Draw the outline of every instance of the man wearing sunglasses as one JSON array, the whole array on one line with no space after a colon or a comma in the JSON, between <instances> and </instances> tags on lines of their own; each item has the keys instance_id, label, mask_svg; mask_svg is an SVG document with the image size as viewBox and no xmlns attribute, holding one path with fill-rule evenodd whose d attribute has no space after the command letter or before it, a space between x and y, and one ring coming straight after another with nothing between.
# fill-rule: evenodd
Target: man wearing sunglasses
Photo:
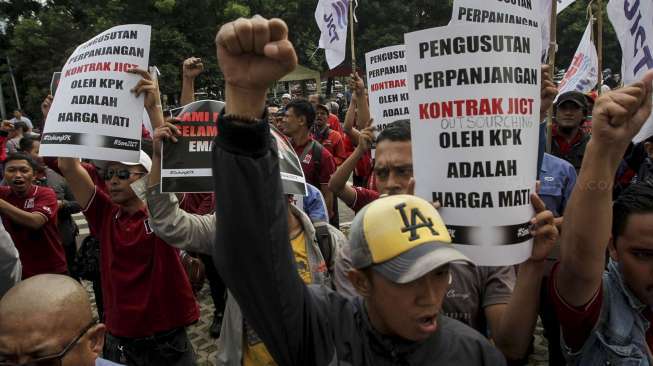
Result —
<instances>
[{"instance_id":1,"label":"man wearing sunglasses","mask_svg":"<svg viewBox=\"0 0 653 366\"><path fill-rule=\"evenodd\" d=\"M84 209L85 217L100 243L100 268L107 336L104 356L111 361L134 365L196 365L195 355L184 327L197 322L199 315L199 309L192 292L190 284L179 258L179 250L168 245L152 231L146 206L136 195L130 185L148 173L152 164L150 157L141 150L138 163L124 162L108 162L104 174L107 193L98 188L87 171L77 159L59 158L59 167L66 178L78 202ZM132 90L136 95L145 94L145 107L153 124L164 123L157 83L143 69L132 72L143 77Z\"/></svg>"},{"instance_id":2,"label":"man wearing sunglasses","mask_svg":"<svg viewBox=\"0 0 653 366\"><path fill-rule=\"evenodd\" d=\"M66 276L47 274L35 276L21 282L7 292L0 302L0 366L112 366L117 364L99 358L103 348L106 326L93 320L91 307L86 290L76 281Z\"/></svg>"}]
</instances>

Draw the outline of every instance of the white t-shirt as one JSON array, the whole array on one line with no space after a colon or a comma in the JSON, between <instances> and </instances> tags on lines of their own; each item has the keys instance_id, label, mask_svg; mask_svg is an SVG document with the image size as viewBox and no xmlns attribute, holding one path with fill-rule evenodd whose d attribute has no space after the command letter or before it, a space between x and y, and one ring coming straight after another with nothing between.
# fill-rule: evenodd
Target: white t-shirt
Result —
<instances>
[{"instance_id":1,"label":"white t-shirt","mask_svg":"<svg viewBox=\"0 0 653 366\"><path fill-rule=\"evenodd\" d=\"M14 124L17 122L23 122L31 129L33 129L33 125L30 119L24 116L23 116L19 119L13 118L9 121L13 124Z\"/></svg>"}]
</instances>

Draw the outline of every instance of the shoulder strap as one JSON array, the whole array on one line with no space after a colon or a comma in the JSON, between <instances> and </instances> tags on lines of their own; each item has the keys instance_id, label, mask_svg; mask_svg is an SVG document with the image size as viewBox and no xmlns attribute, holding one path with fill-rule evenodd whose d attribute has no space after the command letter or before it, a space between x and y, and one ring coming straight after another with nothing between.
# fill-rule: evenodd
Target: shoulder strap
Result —
<instances>
[{"instance_id":1,"label":"shoulder strap","mask_svg":"<svg viewBox=\"0 0 653 366\"><path fill-rule=\"evenodd\" d=\"M315 222L313 223L315 230L316 239L322 255L328 268L329 272L331 272L332 254L331 256L333 246L332 239L329 230L328 223L319 221L321 222Z\"/></svg>"},{"instance_id":2,"label":"shoulder strap","mask_svg":"<svg viewBox=\"0 0 653 366\"><path fill-rule=\"evenodd\" d=\"M312 143L312 155L315 160L315 164L316 168L315 171L320 172L321 164L322 153L322 149L323 147L317 142L313 140Z\"/></svg>"}]
</instances>

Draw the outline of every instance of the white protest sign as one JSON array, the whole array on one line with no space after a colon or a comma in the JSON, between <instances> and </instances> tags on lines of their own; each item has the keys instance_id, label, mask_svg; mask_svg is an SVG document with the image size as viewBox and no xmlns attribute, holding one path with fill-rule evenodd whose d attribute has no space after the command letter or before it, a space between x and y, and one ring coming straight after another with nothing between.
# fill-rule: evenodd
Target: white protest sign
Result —
<instances>
[{"instance_id":1,"label":"white protest sign","mask_svg":"<svg viewBox=\"0 0 653 366\"><path fill-rule=\"evenodd\" d=\"M382 131L388 124L394 121L409 118L408 99L408 91L406 83L407 71L405 57L405 45L396 45L372 51L366 54L366 65L369 95L369 103L370 113L378 132Z\"/></svg>"},{"instance_id":2,"label":"white protest sign","mask_svg":"<svg viewBox=\"0 0 653 366\"><path fill-rule=\"evenodd\" d=\"M638 1L612 0L607 4L608 15L619 40L622 51L622 77L624 84L629 84L640 80L647 71L653 68L653 58L652 54L653 42L653 1ZM652 114L633 141L637 143L653 135L653 116Z\"/></svg>"},{"instance_id":3,"label":"white protest sign","mask_svg":"<svg viewBox=\"0 0 653 366\"><path fill-rule=\"evenodd\" d=\"M146 25L121 25L108 30L77 47L64 66L58 88L50 111L47 117L41 142L40 155L45 156L72 157L117 161L138 162L139 156L144 99L142 95L137 98L130 90L137 84L141 77L125 71L134 68L148 69L151 27Z\"/></svg>"},{"instance_id":4,"label":"white protest sign","mask_svg":"<svg viewBox=\"0 0 653 366\"><path fill-rule=\"evenodd\" d=\"M549 36L550 6L547 14L545 10L547 6L542 6L543 0L490 1L484 0L454 0L451 25L475 23L490 24L510 24L519 25L529 29L538 29L541 34L541 44L543 48L537 50L543 59L548 49Z\"/></svg>"},{"instance_id":5,"label":"white protest sign","mask_svg":"<svg viewBox=\"0 0 653 366\"><path fill-rule=\"evenodd\" d=\"M590 21L583 35L580 43L572 60L570 65L558 86L559 95L569 91L577 91L583 93L591 91L596 85L598 81L598 57L596 49L591 39L592 31L592 21Z\"/></svg>"},{"instance_id":6,"label":"white protest sign","mask_svg":"<svg viewBox=\"0 0 653 366\"><path fill-rule=\"evenodd\" d=\"M440 212L457 248L467 255L478 265L511 265L522 262L531 255L532 241L529 231L533 211L529 196L535 189L539 127L540 91L540 37L537 29L526 30L523 26L500 24L478 24L441 27L405 34L408 74L414 173L417 195L431 201L439 201L442 206Z\"/></svg>"}]
</instances>

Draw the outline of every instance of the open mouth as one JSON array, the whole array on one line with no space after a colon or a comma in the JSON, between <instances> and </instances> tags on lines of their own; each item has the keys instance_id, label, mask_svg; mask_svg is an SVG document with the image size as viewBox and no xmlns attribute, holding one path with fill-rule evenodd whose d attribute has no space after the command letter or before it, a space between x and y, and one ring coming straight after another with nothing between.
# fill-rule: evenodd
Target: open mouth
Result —
<instances>
[{"instance_id":1,"label":"open mouth","mask_svg":"<svg viewBox=\"0 0 653 366\"><path fill-rule=\"evenodd\" d=\"M418 323L420 330L424 333L434 333L437 328L437 314L432 314L434 315L429 315L418 318Z\"/></svg>"}]
</instances>

